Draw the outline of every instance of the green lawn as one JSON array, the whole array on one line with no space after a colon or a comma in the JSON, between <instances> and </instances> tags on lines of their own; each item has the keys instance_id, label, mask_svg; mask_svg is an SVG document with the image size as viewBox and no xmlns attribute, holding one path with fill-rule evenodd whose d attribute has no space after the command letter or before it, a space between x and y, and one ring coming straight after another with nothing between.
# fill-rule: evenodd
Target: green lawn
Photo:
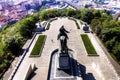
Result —
<instances>
[{"instance_id":1,"label":"green lawn","mask_svg":"<svg viewBox=\"0 0 120 80\"><path fill-rule=\"evenodd\" d=\"M41 55L41 52L44 45L45 37L47 36L43 35L41 35L37 38L39 39L37 40L33 49L30 55Z\"/></svg>"},{"instance_id":2,"label":"green lawn","mask_svg":"<svg viewBox=\"0 0 120 80\"><path fill-rule=\"evenodd\" d=\"M78 30L79 28L80 30L80 27L77 21L75 20L74 20Z\"/></svg>"},{"instance_id":3,"label":"green lawn","mask_svg":"<svg viewBox=\"0 0 120 80\"><path fill-rule=\"evenodd\" d=\"M78 30L79 28L80 30L80 27L77 21L78 20L74 20Z\"/></svg>"},{"instance_id":4,"label":"green lawn","mask_svg":"<svg viewBox=\"0 0 120 80\"><path fill-rule=\"evenodd\" d=\"M46 30L49 30L50 26L50 22L49 22L46 28Z\"/></svg>"},{"instance_id":5,"label":"green lawn","mask_svg":"<svg viewBox=\"0 0 120 80\"><path fill-rule=\"evenodd\" d=\"M82 39L84 44L87 51L88 55L94 55L95 54L96 55L97 54L90 40L86 34L81 34Z\"/></svg>"}]
</instances>

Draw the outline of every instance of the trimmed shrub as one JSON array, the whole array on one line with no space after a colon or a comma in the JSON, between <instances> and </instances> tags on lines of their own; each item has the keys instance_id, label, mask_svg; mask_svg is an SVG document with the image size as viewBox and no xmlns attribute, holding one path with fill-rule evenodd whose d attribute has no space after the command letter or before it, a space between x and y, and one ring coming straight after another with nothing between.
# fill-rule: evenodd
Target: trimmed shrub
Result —
<instances>
[{"instance_id":1,"label":"trimmed shrub","mask_svg":"<svg viewBox=\"0 0 120 80\"><path fill-rule=\"evenodd\" d=\"M77 27L77 29L80 29L80 27L76 19L69 17L68 18L68 19L73 20L75 23Z\"/></svg>"}]
</instances>

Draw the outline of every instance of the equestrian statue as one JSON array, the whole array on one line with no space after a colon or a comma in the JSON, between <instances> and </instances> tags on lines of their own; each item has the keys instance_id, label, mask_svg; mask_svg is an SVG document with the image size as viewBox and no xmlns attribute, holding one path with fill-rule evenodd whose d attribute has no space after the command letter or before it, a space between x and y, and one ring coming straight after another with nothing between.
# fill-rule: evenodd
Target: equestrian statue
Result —
<instances>
[{"instance_id":1,"label":"equestrian statue","mask_svg":"<svg viewBox=\"0 0 120 80\"><path fill-rule=\"evenodd\" d=\"M67 40L68 39L69 39L67 35L67 33L70 33L64 28L63 24L62 26L59 30L60 34L59 32L57 40L60 40L61 52L62 53L68 53Z\"/></svg>"}]
</instances>

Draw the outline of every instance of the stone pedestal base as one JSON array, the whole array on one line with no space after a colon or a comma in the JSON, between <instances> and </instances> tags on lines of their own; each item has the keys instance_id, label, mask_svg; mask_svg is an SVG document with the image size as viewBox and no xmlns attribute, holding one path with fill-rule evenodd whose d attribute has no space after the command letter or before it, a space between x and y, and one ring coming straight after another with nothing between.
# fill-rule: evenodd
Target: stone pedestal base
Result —
<instances>
[{"instance_id":1,"label":"stone pedestal base","mask_svg":"<svg viewBox=\"0 0 120 80\"><path fill-rule=\"evenodd\" d=\"M62 53L58 51L55 52L55 50L52 54L50 62L49 72L48 79L46 80L79 80L77 79L82 80L80 69L78 63L77 65L77 61L73 58L73 56L70 52L67 54Z\"/></svg>"},{"instance_id":2,"label":"stone pedestal base","mask_svg":"<svg viewBox=\"0 0 120 80\"><path fill-rule=\"evenodd\" d=\"M70 59L69 54L60 53L59 55L58 53L58 62L57 60L58 64L57 62L58 69L67 70L65 69L70 69Z\"/></svg>"}]
</instances>

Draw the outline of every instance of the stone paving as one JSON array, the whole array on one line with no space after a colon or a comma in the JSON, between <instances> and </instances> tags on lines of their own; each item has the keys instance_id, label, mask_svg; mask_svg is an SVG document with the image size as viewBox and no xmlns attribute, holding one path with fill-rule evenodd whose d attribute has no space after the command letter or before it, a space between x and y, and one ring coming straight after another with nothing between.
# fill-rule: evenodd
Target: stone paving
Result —
<instances>
[{"instance_id":1,"label":"stone paving","mask_svg":"<svg viewBox=\"0 0 120 80\"><path fill-rule=\"evenodd\" d=\"M117 74L116 74L114 69L107 58L104 52L97 42L93 34L89 33L86 34L89 36L89 37L99 56L87 56L87 54L81 38L80 35L84 33L81 29L77 29L77 28L74 21L70 20L67 19L69 18L58 18L58 20L53 21L51 24L50 29L46 31L41 34L38 34L35 38L29 50L20 66L16 74L13 79L14 80L23 80L23 79L25 76L26 71L29 64L35 64L37 68L35 72L35 75L30 79L33 80L47 80L49 65L51 54L55 49L59 48L59 41L57 41L57 36L59 32L59 28L63 25L64 25L66 30L70 31L70 33L68 33L69 40L68 41L68 46L70 50L71 48L74 57L81 66L80 67L84 72L84 80L119 80ZM47 37L42 53L40 57L29 57L31 51L39 35L43 35L43 34L47 35ZM78 20L79 26L80 24Z\"/></svg>"}]
</instances>

